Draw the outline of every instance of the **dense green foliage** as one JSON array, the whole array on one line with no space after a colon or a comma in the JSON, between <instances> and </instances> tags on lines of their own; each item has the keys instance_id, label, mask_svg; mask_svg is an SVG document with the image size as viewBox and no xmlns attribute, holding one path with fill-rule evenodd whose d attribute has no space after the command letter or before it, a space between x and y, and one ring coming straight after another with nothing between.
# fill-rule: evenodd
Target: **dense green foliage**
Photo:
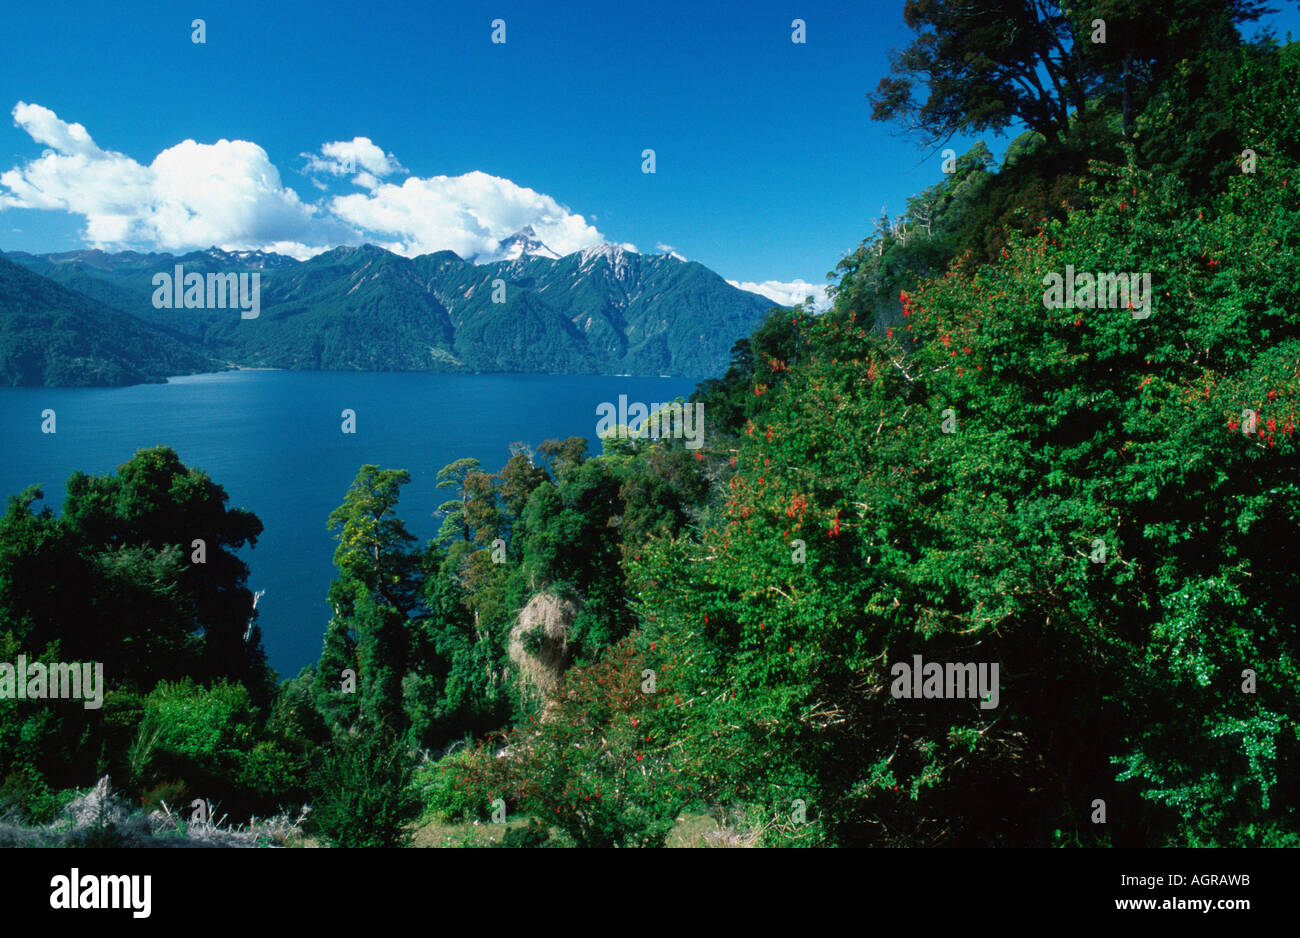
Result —
<instances>
[{"instance_id":1,"label":"dense green foliage","mask_svg":"<svg viewBox=\"0 0 1300 938\"><path fill-rule=\"evenodd\" d=\"M977 206L1005 183L975 150L900 223L882 228L841 265L835 308L824 318L779 314L736 350L731 370L699 391L711 412L739 425L728 439L713 426L705 473L719 475L720 511L707 499L688 536L654 538L625 566L638 599L638 658L614 671L572 670L549 720L515 729L505 766L484 750L476 776L504 789L514 767L519 805L578 838L597 813L580 798L619 786L620 684L641 672L691 660L654 702L672 701L671 758L640 763L712 804L744 803L769 842L848 844L1294 844L1297 836L1295 578L1276 558L1276 545L1294 537L1299 207L1295 192L1296 113L1281 90L1297 79L1297 46L1215 50L1239 136L1228 168L1175 176L1153 136L1203 146L1192 115L1161 97L1139 117L1140 137L1102 150L1121 159L1070 169L1070 199L980 243L989 215ZM916 654L927 660L1000 662L1000 705L893 699L890 666ZM1128 309L1046 309L1043 276L1066 269L1148 272L1154 281L1151 318L1135 318ZM1031 195L1060 184L1029 137L1007 155ZM573 713L571 700L593 681L607 688ZM653 812L636 823L654 841L660 819ZM1259 156L1257 173L1237 168L1245 148ZM1243 409L1255 412L1251 437L1242 435ZM1106 824L1095 823L1097 798L1107 805ZM606 838L633 842L605 821ZM802 802L809 823L790 822ZM525 783L548 778L542 794Z\"/></svg>"},{"instance_id":2,"label":"dense green foliage","mask_svg":"<svg viewBox=\"0 0 1300 938\"><path fill-rule=\"evenodd\" d=\"M315 804L314 819L317 830L333 845L341 847L391 847L405 845L410 835L407 825L419 803L410 787L411 766L405 751L387 731L343 736L323 757L323 764L313 779L313 790L320 792Z\"/></svg>"},{"instance_id":3,"label":"dense green foliage","mask_svg":"<svg viewBox=\"0 0 1300 938\"><path fill-rule=\"evenodd\" d=\"M215 369L216 363L208 354L155 330L126 314L35 274L0 256L0 386L108 386L161 381L168 376Z\"/></svg>"},{"instance_id":4,"label":"dense green foliage","mask_svg":"<svg viewBox=\"0 0 1300 938\"><path fill-rule=\"evenodd\" d=\"M417 544L399 515L409 471L364 465L328 523L338 539L329 625L318 664L274 689L262 664L239 547L255 542L261 525L167 449L144 450L109 477L73 476L63 516L33 510L37 489L12 498L0 529L0 657L98 658L112 676L102 712L0 701L0 803L39 819L58 811L72 788L111 768L145 801L219 795L243 814L306 798L322 840L347 847L404 844L420 806L436 822L528 817L503 845L662 846L684 812L724 814L753 842L784 845L1293 846L1300 842L1300 643L1295 630L1300 577L1277 553L1298 534L1300 379L1300 116L1288 91L1300 85L1300 44L1238 43L1230 25L1253 16L1249 4L1176 3L1142 42L1070 57L1077 107L1015 140L998 168L981 144L840 262L829 313L779 309L732 350L731 367L696 391L708 419L707 446L609 436L596 456L582 438L514 446L496 474L467 457L439 470L442 526L431 544ZM897 693L896 664L924 661L998 664L990 694L917 700ZM1150 276L1149 299L1053 306L1045 287L1065 270ZM954 72L930 86L940 126L1001 128L1007 116ZM997 30L947 37L947 56L997 43ZM939 3L907 5L918 24L961 11ZM1189 88L1214 88L1224 120L1209 117ZM207 531L208 564L186 561L195 528ZM1026 14L1004 4L1002 26Z\"/></svg>"},{"instance_id":5,"label":"dense green foliage","mask_svg":"<svg viewBox=\"0 0 1300 938\"><path fill-rule=\"evenodd\" d=\"M103 309L111 323L127 322L154 345L189 358L178 360L175 373L192 369L189 360L233 362L245 366L316 370L459 371L603 374L617 373L703 375L723 369L730 343L751 333L773 305L767 299L734 287L701 264L666 255L642 255L608 246L553 259L531 256L487 264L472 264L448 250L408 259L372 245L336 248L301 263L278 255L212 250L180 256L91 251L39 256L14 252L9 258L39 275L23 282ZM179 266L189 273L256 272L260 279L260 313L246 320L234 309L154 309L152 276ZM80 365L64 360L72 351L55 346L46 383L124 383L144 379L125 373L82 380L70 377ZM15 290L6 311L28 312L24 292ZM24 373L14 380L32 383L42 376Z\"/></svg>"},{"instance_id":6,"label":"dense green foliage","mask_svg":"<svg viewBox=\"0 0 1300 938\"><path fill-rule=\"evenodd\" d=\"M1257 0L1104 0L1069 4L996 0L977 5L947 0L909 0L904 6L904 20L918 37L894 59L894 67L871 97L875 119L903 119L913 128L941 141L962 130L1002 131L1017 123L1056 145L1078 143L1074 121L1087 118L1091 104L1103 103L1119 113L1126 136L1133 115L1172 84L1180 65L1236 46L1236 24L1257 20L1268 7ZM924 86L924 102L916 99L917 86Z\"/></svg>"},{"instance_id":7,"label":"dense green foliage","mask_svg":"<svg viewBox=\"0 0 1300 938\"><path fill-rule=\"evenodd\" d=\"M227 494L203 473L183 466L172 449L142 450L113 473L96 477L78 473L69 479L62 515L33 507L42 495L38 486L10 498L0 525L0 660L13 664L21 653L30 661L97 662L103 666L102 708L88 710L80 700L59 700L37 707L21 699L0 699L0 776L7 786L35 792L90 785L106 772L143 797L163 785L176 800L183 793L221 801L232 811L270 810L299 796L299 764L262 726L276 692L253 619L253 597L245 585L248 569L234 551L255 543L263 525L250 512L226 507Z\"/></svg>"}]
</instances>

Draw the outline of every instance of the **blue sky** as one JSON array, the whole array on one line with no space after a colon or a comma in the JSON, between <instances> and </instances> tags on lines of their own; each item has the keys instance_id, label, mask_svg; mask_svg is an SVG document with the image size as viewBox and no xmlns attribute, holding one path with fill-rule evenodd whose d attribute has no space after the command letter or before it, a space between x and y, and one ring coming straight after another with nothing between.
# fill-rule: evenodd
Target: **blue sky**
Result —
<instances>
[{"instance_id":1,"label":"blue sky","mask_svg":"<svg viewBox=\"0 0 1300 938\"><path fill-rule=\"evenodd\" d=\"M939 160L870 118L866 95L888 69L888 52L909 42L900 2L843 5L815 2L584 4L474 3L325 3L44 3L8 11L0 41L0 109L28 105L16 119L0 121L0 216L0 250L54 251L87 246L171 250L217 243L230 248L274 244L298 254L359 237L414 254L444 246L468 254L535 215L559 252L600 236L648 252L670 248L736 281L824 281L825 273L869 232L883 205L899 213L908 196L939 178ZM791 20L806 20L807 44L791 43ZM506 44L490 43L491 21L506 21ZM1271 22L1300 32L1294 6ZM206 21L206 44L191 42L192 18ZM656 174L640 172L644 148L656 150ZM363 176L338 174L350 152ZM19 175L28 187L24 197L5 186ZM999 156L1006 141L988 141Z\"/></svg>"}]
</instances>

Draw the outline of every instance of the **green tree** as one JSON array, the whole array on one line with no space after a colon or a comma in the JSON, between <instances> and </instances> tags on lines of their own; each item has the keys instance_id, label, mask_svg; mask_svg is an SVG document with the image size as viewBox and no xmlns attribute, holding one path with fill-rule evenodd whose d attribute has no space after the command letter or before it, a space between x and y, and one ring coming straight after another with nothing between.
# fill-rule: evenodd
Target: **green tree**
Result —
<instances>
[{"instance_id":1,"label":"green tree","mask_svg":"<svg viewBox=\"0 0 1300 938\"><path fill-rule=\"evenodd\" d=\"M904 21L918 36L894 59L890 73L870 96L873 120L905 120L910 128L924 133L933 141L945 141L960 131L1001 131L1018 123L1059 144L1069 136L1071 110L1082 114L1100 80L1084 56L1082 46L1089 39L1084 11L1069 13L1056 3L1004 0L975 6L949 0L910 0L904 6ZM925 101L917 101L916 88L925 85Z\"/></svg>"},{"instance_id":2,"label":"green tree","mask_svg":"<svg viewBox=\"0 0 1300 938\"><path fill-rule=\"evenodd\" d=\"M203 472L183 465L175 452L166 446L139 451L112 474L94 477L78 472L69 477L62 519L73 537L105 558L112 551L134 551L138 561L171 565L177 600L183 605L190 630L201 634L200 658L189 672L200 679L222 676L260 679L265 669L257 628L246 642L244 636L253 611L251 591L245 586L249 568L235 553L245 545L255 546L263 524L249 511L227 508L228 495ZM194 540L204 540L205 562L193 562Z\"/></svg>"},{"instance_id":3,"label":"green tree","mask_svg":"<svg viewBox=\"0 0 1300 938\"><path fill-rule=\"evenodd\" d=\"M444 518L436 542L445 546L458 539L469 543L473 534L465 508L469 497L465 489L466 477L479 471L480 464L478 460L473 458L461 458L440 469L436 478L436 487L441 488L455 488L460 490L460 497L444 502L437 510Z\"/></svg>"},{"instance_id":4,"label":"green tree","mask_svg":"<svg viewBox=\"0 0 1300 938\"><path fill-rule=\"evenodd\" d=\"M343 504L330 515L329 523L339 542L333 559L340 575L330 585L329 601L335 612L329 625L317 683L318 696L326 701L340 698L340 672L351 666L358 677L356 714L369 725L387 724L400 734L405 724L401 684L409 665L412 620L422 615L420 581L421 552L413 548L414 539L395 512L401 486L410 481L406 470L382 470L376 465L364 465L350 487ZM352 715L353 704L326 705L325 712Z\"/></svg>"}]
</instances>

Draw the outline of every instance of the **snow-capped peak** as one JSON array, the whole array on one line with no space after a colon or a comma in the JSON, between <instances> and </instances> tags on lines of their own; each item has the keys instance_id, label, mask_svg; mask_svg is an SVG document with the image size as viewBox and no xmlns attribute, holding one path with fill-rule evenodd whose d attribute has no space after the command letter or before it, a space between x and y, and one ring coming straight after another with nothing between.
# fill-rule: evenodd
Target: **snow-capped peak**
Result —
<instances>
[{"instance_id":1,"label":"snow-capped peak","mask_svg":"<svg viewBox=\"0 0 1300 938\"><path fill-rule=\"evenodd\" d=\"M556 260L561 256L538 238L533 228L529 225L512 235L500 241L498 245L503 260L515 260L524 256L538 256Z\"/></svg>"},{"instance_id":2,"label":"snow-capped peak","mask_svg":"<svg viewBox=\"0 0 1300 938\"><path fill-rule=\"evenodd\" d=\"M628 245L603 242L597 245L583 249L579 252L580 258L580 265L584 266L596 259L602 257L608 258L611 264L617 266L625 262L626 255L630 253L637 253Z\"/></svg>"},{"instance_id":3,"label":"snow-capped peak","mask_svg":"<svg viewBox=\"0 0 1300 938\"><path fill-rule=\"evenodd\" d=\"M247 267L259 268L263 269L285 267L297 262L293 259L276 253L259 250L236 250L230 251L224 250L214 245L202 252L214 260L221 263L237 263Z\"/></svg>"}]
</instances>

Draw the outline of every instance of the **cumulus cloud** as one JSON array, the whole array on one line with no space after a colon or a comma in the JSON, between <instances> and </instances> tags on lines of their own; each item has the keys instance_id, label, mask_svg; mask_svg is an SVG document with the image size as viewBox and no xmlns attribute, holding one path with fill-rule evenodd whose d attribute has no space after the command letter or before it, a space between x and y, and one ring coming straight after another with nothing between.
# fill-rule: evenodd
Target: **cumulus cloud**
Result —
<instances>
[{"instance_id":1,"label":"cumulus cloud","mask_svg":"<svg viewBox=\"0 0 1300 938\"><path fill-rule=\"evenodd\" d=\"M314 176L341 177L361 191L306 202L282 182L280 172L260 146L250 141L223 139L208 145L188 139L160 152L147 166L122 153L101 148L82 124L65 122L48 108L20 101L12 112L16 126L47 148L42 155L0 174L0 207L64 211L85 218L84 238L92 246L110 250L124 249L182 251L215 245L228 250L261 249L303 258L339 245L370 241L407 256L447 249L482 262L499 259L499 242L530 224L537 238L562 255L603 243L605 239L595 227L550 196L485 172L423 178L410 175L397 159L366 137L324 143L315 154L303 153L305 169L319 188L329 189ZM386 177L406 175L400 186Z\"/></svg>"},{"instance_id":2,"label":"cumulus cloud","mask_svg":"<svg viewBox=\"0 0 1300 938\"><path fill-rule=\"evenodd\" d=\"M54 112L39 105L30 105L19 101L13 112L16 125L24 129L37 142L49 145L59 151L75 155L96 156L102 153L94 143L89 134L80 123L67 123L60 120Z\"/></svg>"},{"instance_id":3,"label":"cumulus cloud","mask_svg":"<svg viewBox=\"0 0 1300 938\"><path fill-rule=\"evenodd\" d=\"M122 153L100 148L81 124L63 122L48 108L19 102L12 112L16 125L38 142L50 146L40 157L0 174L0 208L26 208L64 211L85 217L85 238L93 247L177 250L217 245L232 249L260 248L277 241L312 243L356 236L337 221L322 217L315 207L302 202L294 191L282 186L279 172L261 147L251 142L222 140L206 145L188 139L159 153L147 167Z\"/></svg>"},{"instance_id":4,"label":"cumulus cloud","mask_svg":"<svg viewBox=\"0 0 1300 938\"><path fill-rule=\"evenodd\" d=\"M419 254L444 249L481 260L496 259L499 241L530 225L538 239L562 256L605 241L596 228L549 196L500 177L475 170L459 176L409 177L400 185L382 182L365 192L334 197L329 204L331 214L353 226L389 237L402 254Z\"/></svg>"},{"instance_id":5,"label":"cumulus cloud","mask_svg":"<svg viewBox=\"0 0 1300 938\"><path fill-rule=\"evenodd\" d=\"M780 305L789 306L802 302L809 296L813 297L814 310L822 312L829 308L830 301L826 293L826 286L813 284L803 280L797 280L786 282L770 280L759 283L728 280L729 284L740 289L761 295Z\"/></svg>"},{"instance_id":6,"label":"cumulus cloud","mask_svg":"<svg viewBox=\"0 0 1300 938\"><path fill-rule=\"evenodd\" d=\"M335 141L322 144L319 154L302 153L301 156L307 159L306 171L329 173L336 176L349 175L365 177L366 181L359 183L371 189L376 180L397 173L408 173L392 153L386 153L366 137L356 137L349 141Z\"/></svg>"}]
</instances>

